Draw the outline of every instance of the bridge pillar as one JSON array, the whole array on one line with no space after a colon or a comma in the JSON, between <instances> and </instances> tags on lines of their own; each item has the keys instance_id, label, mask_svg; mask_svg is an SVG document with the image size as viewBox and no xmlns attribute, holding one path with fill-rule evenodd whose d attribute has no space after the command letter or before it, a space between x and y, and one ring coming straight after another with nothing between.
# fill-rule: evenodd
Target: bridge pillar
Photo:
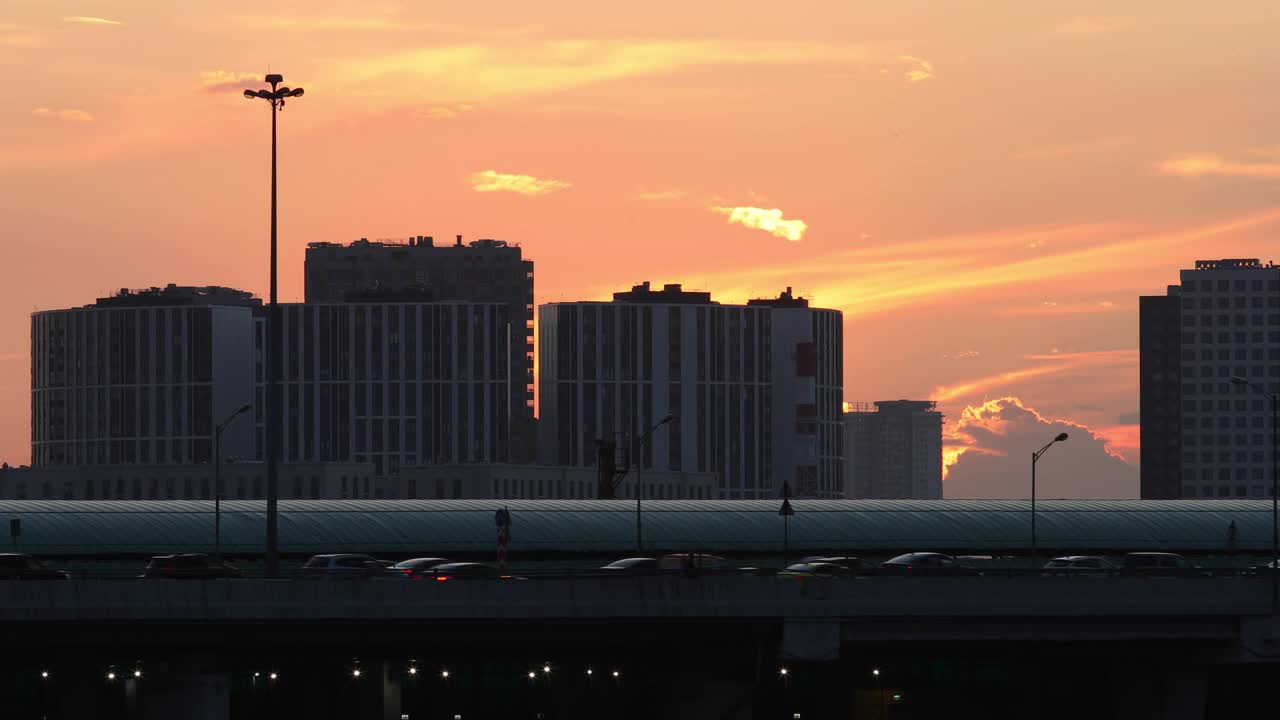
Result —
<instances>
[{"instance_id":1,"label":"bridge pillar","mask_svg":"<svg viewBox=\"0 0 1280 720\"><path fill-rule=\"evenodd\" d=\"M1134 660L1127 662L1119 662L1111 667L1110 680L1115 717L1130 720L1204 720L1206 712L1208 664L1195 662L1179 663Z\"/></svg>"},{"instance_id":2,"label":"bridge pillar","mask_svg":"<svg viewBox=\"0 0 1280 720\"><path fill-rule=\"evenodd\" d=\"M386 661L379 661L379 673L381 684L381 720L401 720L403 691L402 682L398 667L393 667L393 663Z\"/></svg>"},{"instance_id":3,"label":"bridge pillar","mask_svg":"<svg viewBox=\"0 0 1280 720\"><path fill-rule=\"evenodd\" d=\"M181 717L185 720L228 720L230 716L230 683L226 674L217 670L213 660L198 657L177 659L164 668L147 674L139 681L127 680L135 685L132 699L137 711L131 711L130 717L142 720L168 720Z\"/></svg>"}]
</instances>

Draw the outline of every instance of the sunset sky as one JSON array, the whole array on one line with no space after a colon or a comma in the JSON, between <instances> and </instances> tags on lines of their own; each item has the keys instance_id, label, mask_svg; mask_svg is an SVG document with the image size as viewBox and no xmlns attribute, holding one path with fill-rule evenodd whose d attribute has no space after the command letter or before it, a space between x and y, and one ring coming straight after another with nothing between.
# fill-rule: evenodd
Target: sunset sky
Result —
<instances>
[{"instance_id":1,"label":"sunset sky","mask_svg":"<svg viewBox=\"0 0 1280 720\"><path fill-rule=\"evenodd\" d=\"M1068 426L1074 438L1042 466L1052 494L1137 494L1137 295L1158 294L1197 258L1273 258L1280 221L1279 3L1269 0L1231 2L817 2L477 3L342 1L168 3L96 0L9 0L0 6L0 67L6 80L0 125L0 460L29 460L29 314L34 310L80 305L120 288L180 283L266 290L269 124L267 105L241 97L270 70L307 91L280 114L281 286L284 300L301 300L305 243L414 235L493 237L520 244L536 264L538 302L602 298L645 279L709 290L722 302L775 294L785 286L845 313L847 401L934 397L948 415L950 494L1018 495L1030 446Z\"/></svg>"}]
</instances>

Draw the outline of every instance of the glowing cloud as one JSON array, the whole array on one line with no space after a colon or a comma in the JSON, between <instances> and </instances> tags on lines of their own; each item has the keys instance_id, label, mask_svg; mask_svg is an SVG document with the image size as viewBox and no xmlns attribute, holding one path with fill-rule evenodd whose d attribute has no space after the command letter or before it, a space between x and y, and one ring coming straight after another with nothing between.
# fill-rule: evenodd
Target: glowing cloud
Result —
<instances>
[{"instance_id":1,"label":"glowing cloud","mask_svg":"<svg viewBox=\"0 0 1280 720\"><path fill-rule=\"evenodd\" d=\"M121 22L99 17L85 16L71 16L62 18L65 22L94 25L123 25Z\"/></svg>"},{"instance_id":2,"label":"glowing cloud","mask_svg":"<svg viewBox=\"0 0 1280 720\"><path fill-rule=\"evenodd\" d=\"M45 36L28 26L0 21L0 47L38 47L46 44Z\"/></svg>"},{"instance_id":3,"label":"glowing cloud","mask_svg":"<svg viewBox=\"0 0 1280 720\"><path fill-rule=\"evenodd\" d=\"M1137 496L1137 468L1125 461L1104 432L1070 420L1045 416L1015 396L1006 396L965 407L957 421L946 424L944 443L944 496L949 497L1021 498L1029 495L1026 455L1043 445L1061 432L1068 432L1069 439L1057 453L1064 456L1056 462L1044 462L1040 464L1038 496L1042 498L1132 498Z\"/></svg>"},{"instance_id":4,"label":"glowing cloud","mask_svg":"<svg viewBox=\"0 0 1280 720\"><path fill-rule=\"evenodd\" d=\"M729 223L742 225L751 228L765 231L775 236L794 242L800 241L809 227L803 220L787 220L780 209L765 209L754 207L728 207L712 206L710 210L727 216Z\"/></svg>"},{"instance_id":5,"label":"glowing cloud","mask_svg":"<svg viewBox=\"0 0 1280 720\"><path fill-rule=\"evenodd\" d=\"M1155 167L1159 174L1191 178L1214 176L1263 178L1280 178L1280 163L1262 163L1234 162L1226 160L1218 154L1191 154L1162 161Z\"/></svg>"},{"instance_id":6,"label":"glowing cloud","mask_svg":"<svg viewBox=\"0 0 1280 720\"><path fill-rule=\"evenodd\" d=\"M414 112L413 116L417 118L431 120L448 120L456 118L463 113L471 111L473 106L466 104L457 104L459 105L429 107Z\"/></svg>"},{"instance_id":7,"label":"glowing cloud","mask_svg":"<svg viewBox=\"0 0 1280 720\"><path fill-rule=\"evenodd\" d=\"M904 73L906 80L911 83L919 83L934 78L934 66L930 61L920 58L908 55L904 55L897 58L903 62L908 63L915 66Z\"/></svg>"},{"instance_id":8,"label":"glowing cloud","mask_svg":"<svg viewBox=\"0 0 1280 720\"><path fill-rule=\"evenodd\" d=\"M238 93L245 89L257 89L263 85L262 74L253 72L237 72L221 70L200 72L200 78L203 90L207 92L217 93L222 92L233 92Z\"/></svg>"},{"instance_id":9,"label":"glowing cloud","mask_svg":"<svg viewBox=\"0 0 1280 720\"><path fill-rule=\"evenodd\" d=\"M1048 375L1058 374L1086 367L1103 367L1130 366L1138 364L1138 350L1106 350L1088 352L1029 355L1023 358L1037 363L1033 366L936 387L930 397L934 400L941 402L972 397L994 389L1007 389L1010 384Z\"/></svg>"},{"instance_id":10,"label":"glowing cloud","mask_svg":"<svg viewBox=\"0 0 1280 720\"><path fill-rule=\"evenodd\" d=\"M669 201L681 199L686 196L687 192L680 190L664 190L660 191L651 191L641 192L636 195L636 199L654 202Z\"/></svg>"},{"instance_id":11,"label":"glowing cloud","mask_svg":"<svg viewBox=\"0 0 1280 720\"><path fill-rule=\"evenodd\" d=\"M1096 16L1092 17L1076 17L1058 26L1054 30L1055 34L1073 36L1091 36L1110 33L1132 27L1136 22L1135 18L1127 16Z\"/></svg>"},{"instance_id":12,"label":"glowing cloud","mask_svg":"<svg viewBox=\"0 0 1280 720\"><path fill-rule=\"evenodd\" d=\"M505 191L531 196L543 195L571 186L569 182L551 179L542 179L529 175L500 173L493 170L486 170L473 173L469 176L469 180L474 190L478 192L488 192Z\"/></svg>"},{"instance_id":13,"label":"glowing cloud","mask_svg":"<svg viewBox=\"0 0 1280 720\"><path fill-rule=\"evenodd\" d=\"M56 110L44 107L39 107L31 111L32 116L43 119L56 120L72 122L89 122L93 120L92 115L84 110L74 109L64 109Z\"/></svg>"}]
</instances>

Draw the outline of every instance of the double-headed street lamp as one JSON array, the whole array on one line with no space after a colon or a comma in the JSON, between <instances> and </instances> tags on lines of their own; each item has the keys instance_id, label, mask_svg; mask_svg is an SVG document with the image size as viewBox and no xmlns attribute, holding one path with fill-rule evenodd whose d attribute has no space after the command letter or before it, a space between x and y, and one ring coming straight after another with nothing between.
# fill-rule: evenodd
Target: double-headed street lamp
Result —
<instances>
[{"instance_id":1,"label":"double-headed street lamp","mask_svg":"<svg viewBox=\"0 0 1280 720\"><path fill-rule=\"evenodd\" d=\"M1068 432L1061 433L1039 450L1033 453L1031 468L1031 554L1033 565L1037 554L1036 498L1036 464L1040 457L1053 445L1068 440Z\"/></svg>"},{"instance_id":2,"label":"double-headed street lamp","mask_svg":"<svg viewBox=\"0 0 1280 720\"><path fill-rule=\"evenodd\" d=\"M238 408L221 423L215 426L214 439L214 480L215 544L215 557L220 560L220 502L222 495L222 486L220 475L221 456L220 451L220 437L222 433L236 418L252 409L252 405L246 404Z\"/></svg>"},{"instance_id":3,"label":"double-headed street lamp","mask_svg":"<svg viewBox=\"0 0 1280 720\"><path fill-rule=\"evenodd\" d=\"M1280 612L1280 394L1268 392L1265 387L1240 376L1234 376L1229 379L1234 384L1247 387L1269 398L1272 406L1273 451L1272 456L1273 467L1272 498L1273 531L1272 536L1272 561L1269 567L1272 578L1272 614Z\"/></svg>"},{"instance_id":4,"label":"double-headed street lamp","mask_svg":"<svg viewBox=\"0 0 1280 720\"><path fill-rule=\"evenodd\" d=\"M643 491L641 472L643 465L642 458L636 457L634 461L636 465L636 523L637 553L642 555L643 551L641 511L642 512L641 502ZM636 445L635 455L639 455L641 450L648 442L653 433L661 427L669 423L674 419L674 415L668 414L655 424L641 437Z\"/></svg>"},{"instance_id":5,"label":"double-headed street lamp","mask_svg":"<svg viewBox=\"0 0 1280 720\"><path fill-rule=\"evenodd\" d=\"M278 471L280 408L278 393L279 359L279 323L277 299L277 253L276 112L284 108L286 99L304 95L303 89L280 86L283 81L282 74L267 74L264 81L270 84L271 89L245 90L243 95L249 99L262 99L269 102L271 110L271 198L270 221L270 287L267 322L265 327L266 339L266 382L264 424L266 430L265 451L267 489L266 526L266 567L268 576L275 577L278 569Z\"/></svg>"}]
</instances>

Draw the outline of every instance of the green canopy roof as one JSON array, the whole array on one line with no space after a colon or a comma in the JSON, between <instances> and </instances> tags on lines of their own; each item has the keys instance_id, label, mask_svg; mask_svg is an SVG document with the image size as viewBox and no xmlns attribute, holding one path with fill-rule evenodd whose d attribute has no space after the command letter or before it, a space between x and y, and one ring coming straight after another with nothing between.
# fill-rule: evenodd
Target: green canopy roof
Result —
<instances>
[{"instance_id":1,"label":"green canopy roof","mask_svg":"<svg viewBox=\"0 0 1280 720\"><path fill-rule=\"evenodd\" d=\"M635 503L628 501L572 500L281 500L279 519L281 551L293 555L351 551L405 554L489 552L496 548L494 512L505 505L512 517L512 553L555 553L628 554L635 549ZM1028 501L940 500L799 500L794 500L788 530L792 550L1003 552L1026 549L1031 544ZM1271 548L1272 503L1252 500L1092 501L1052 500L1037 503L1039 546L1046 551L1107 551L1156 550L1213 552L1227 549L1231 524L1235 524L1235 549L1260 551ZM89 556L209 551L213 542L213 504L209 501L0 501L0 533L10 518L21 518L20 550L40 555ZM774 552L781 547L783 530L778 501L662 500L643 503L644 546L651 550L696 550L727 553ZM222 502L222 548L229 555L260 552L264 535L264 501Z\"/></svg>"}]
</instances>

